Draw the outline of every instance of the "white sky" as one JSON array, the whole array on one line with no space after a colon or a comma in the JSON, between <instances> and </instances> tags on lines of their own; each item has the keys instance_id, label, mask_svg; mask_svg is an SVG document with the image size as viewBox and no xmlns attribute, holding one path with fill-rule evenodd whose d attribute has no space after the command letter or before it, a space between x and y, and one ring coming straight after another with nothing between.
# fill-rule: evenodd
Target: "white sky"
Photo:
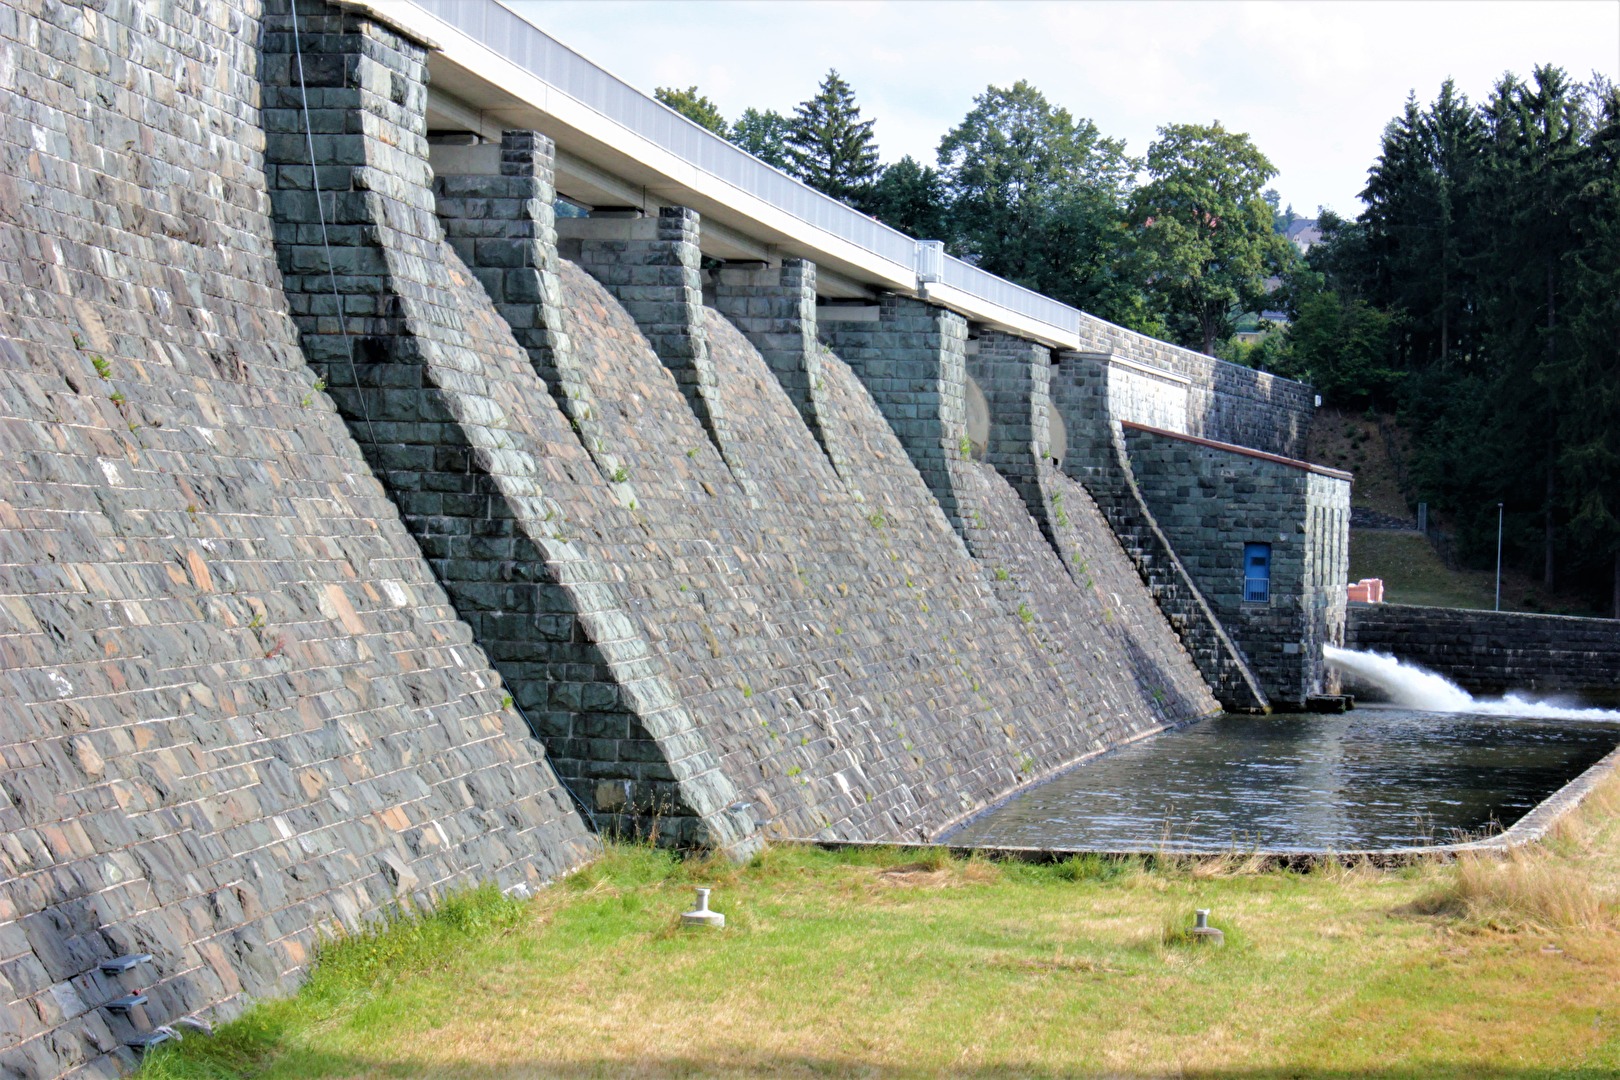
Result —
<instances>
[{"instance_id":1,"label":"white sky","mask_svg":"<svg viewBox=\"0 0 1620 1080\"><path fill-rule=\"evenodd\" d=\"M1249 134L1280 171L1273 186L1304 215L1322 204L1351 217L1385 124L1400 111L1410 89L1427 103L1449 75L1472 100L1481 100L1504 70L1528 77L1535 63L1558 63L1583 82L1594 71L1620 78L1620 0L1452 0L1429 2L1296 0L1073 2L725 0L505 0L557 39L639 88L698 85L730 119L749 106L789 112L833 66L852 83L864 116L876 118L876 135L885 162L909 154L931 165L939 138L962 118L983 88L1028 79L1054 103L1093 120L1104 134L1124 139L1131 154L1142 155L1160 124L1214 121Z\"/></svg>"}]
</instances>

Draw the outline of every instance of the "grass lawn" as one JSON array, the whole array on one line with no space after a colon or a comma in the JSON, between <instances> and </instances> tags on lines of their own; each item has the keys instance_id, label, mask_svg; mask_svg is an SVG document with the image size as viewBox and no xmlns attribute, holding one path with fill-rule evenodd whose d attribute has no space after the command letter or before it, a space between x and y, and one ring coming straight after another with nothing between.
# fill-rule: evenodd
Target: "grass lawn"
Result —
<instances>
[{"instance_id":1,"label":"grass lawn","mask_svg":"<svg viewBox=\"0 0 1620 1080\"><path fill-rule=\"evenodd\" d=\"M330 944L299 996L260 1005L210 1039L195 1036L151 1056L140 1080L315 1077L882 1076L1540 1077L1620 1075L1620 927L1613 902L1620 884L1620 786L1611 782L1545 844L1515 858L1381 871L1368 868L1254 872L1235 858L1154 867L1083 860L1045 868L874 851L850 854L775 847L746 867L684 861L641 847L619 847L532 901L509 901L490 889L452 899L435 915ZM710 884L729 925L720 932L678 929L675 914L690 906L692 883ZM1228 942L1219 949L1178 940L1196 905L1210 907Z\"/></svg>"},{"instance_id":2,"label":"grass lawn","mask_svg":"<svg viewBox=\"0 0 1620 1080\"><path fill-rule=\"evenodd\" d=\"M1357 530L1351 531L1349 577L1352 582L1375 576L1385 581L1385 602L1489 610L1494 604L1494 572L1453 571L1446 566L1427 539L1420 532Z\"/></svg>"}]
</instances>

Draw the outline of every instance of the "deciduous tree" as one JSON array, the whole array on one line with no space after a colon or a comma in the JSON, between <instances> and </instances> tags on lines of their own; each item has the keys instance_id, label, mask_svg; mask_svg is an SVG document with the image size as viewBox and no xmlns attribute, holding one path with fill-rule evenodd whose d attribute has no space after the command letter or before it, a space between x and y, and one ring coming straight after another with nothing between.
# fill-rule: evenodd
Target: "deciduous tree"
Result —
<instances>
[{"instance_id":1,"label":"deciduous tree","mask_svg":"<svg viewBox=\"0 0 1620 1080\"><path fill-rule=\"evenodd\" d=\"M728 125L717 106L694 86L683 89L668 87L657 87L654 95L656 99L701 126L721 136L728 135Z\"/></svg>"},{"instance_id":2,"label":"deciduous tree","mask_svg":"<svg viewBox=\"0 0 1620 1080\"><path fill-rule=\"evenodd\" d=\"M873 187L867 202L868 212L890 226L919 239L944 239L946 206L943 186L939 174L934 168L923 165L908 155L886 167Z\"/></svg>"},{"instance_id":3,"label":"deciduous tree","mask_svg":"<svg viewBox=\"0 0 1620 1080\"><path fill-rule=\"evenodd\" d=\"M761 110L748 107L732 125L728 137L733 143L769 164L788 172L792 165L786 142L789 130L789 120L774 110Z\"/></svg>"},{"instance_id":4,"label":"deciduous tree","mask_svg":"<svg viewBox=\"0 0 1620 1080\"><path fill-rule=\"evenodd\" d=\"M1135 166L1121 142L1103 137L1091 120L1077 120L1065 109L1055 107L1031 84L1022 80L1007 88L991 86L974 100L974 109L939 143L938 160L950 210L950 243L955 250L987 270L1104 317L1117 318L1136 309L1136 291L1121 271L1122 217Z\"/></svg>"},{"instance_id":5,"label":"deciduous tree","mask_svg":"<svg viewBox=\"0 0 1620 1080\"><path fill-rule=\"evenodd\" d=\"M1159 129L1160 138L1149 147L1145 166L1150 180L1135 192L1132 218L1142 279L1184 341L1212 355L1217 341L1229 336L1235 315L1258 309L1266 296L1266 278L1280 274L1291 262L1293 246L1274 230L1274 213L1261 192L1277 171L1245 134L1229 132L1218 122L1211 125L1172 125Z\"/></svg>"}]
</instances>

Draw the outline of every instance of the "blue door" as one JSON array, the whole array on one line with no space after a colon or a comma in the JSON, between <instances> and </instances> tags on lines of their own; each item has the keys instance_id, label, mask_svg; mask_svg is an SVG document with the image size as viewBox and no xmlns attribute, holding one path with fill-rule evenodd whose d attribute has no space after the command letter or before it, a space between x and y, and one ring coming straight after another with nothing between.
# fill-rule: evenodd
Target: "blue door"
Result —
<instances>
[{"instance_id":1,"label":"blue door","mask_svg":"<svg viewBox=\"0 0 1620 1080\"><path fill-rule=\"evenodd\" d=\"M1248 603L1269 603L1271 548L1270 543L1246 543L1244 557L1244 585L1243 600Z\"/></svg>"}]
</instances>

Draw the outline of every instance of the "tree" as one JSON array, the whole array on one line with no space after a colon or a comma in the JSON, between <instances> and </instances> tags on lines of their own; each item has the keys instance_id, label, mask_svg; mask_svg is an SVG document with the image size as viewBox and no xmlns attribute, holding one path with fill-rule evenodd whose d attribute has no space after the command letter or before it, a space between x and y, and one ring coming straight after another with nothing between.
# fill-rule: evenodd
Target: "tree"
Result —
<instances>
[{"instance_id":1,"label":"tree","mask_svg":"<svg viewBox=\"0 0 1620 1080\"><path fill-rule=\"evenodd\" d=\"M655 88L655 99L708 130L724 137L728 132L728 125L718 108L710 99L700 93L696 85L685 89L662 87Z\"/></svg>"},{"instance_id":2,"label":"tree","mask_svg":"<svg viewBox=\"0 0 1620 1080\"><path fill-rule=\"evenodd\" d=\"M1459 556L1487 567L1496 555L1497 502L1506 505L1505 555L1528 570L1538 563L1544 584L1578 589L1620 617L1620 97L1604 79L1582 87L1557 68L1539 67L1528 81L1507 75L1482 106L1471 104L1448 82L1427 109L1410 100L1389 126L1363 196L1368 209L1354 222L1324 216L1324 242L1309 252L1309 272L1295 276L1293 322L1279 348L1279 366L1317 380L1327 398L1341 404L1357 403L1363 394L1380 408L1397 407L1412 440L1410 497L1429 501L1453 530ZM1387 359L1379 366L1377 327L1369 312L1386 321Z\"/></svg>"},{"instance_id":3,"label":"tree","mask_svg":"<svg viewBox=\"0 0 1620 1080\"><path fill-rule=\"evenodd\" d=\"M1294 254L1290 243L1275 232L1273 211L1262 195L1263 186L1277 171L1245 134L1227 132L1218 122L1212 125L1172 125L1159 129L1160 138L1150 146L1145 167L1151 180L1134 194L1132 219L1138 239L1139 266L1147 286L1185 343L1200 343L1204 353L1213 353L1217 340L1229 336L1236 314L1259 309L1266 295L1266 278L1283 273Z\"/></svg>"},{"instance_id":4,"label":"tree","mask_svg":"<svg viewBox=\"0 0 1620 1080\"><path fill-rule=\"evenodd\" d=\"M1620 91L1599 79L1591 89L1596 110L1591 119L1592 135L1574 163L1578 187L1571 208L1580 245L1565 268L1570 280L1567 314L1569 342L1559 362L1543 376L1560 407L1558 418L1560 447L1559 464L1569 496L1568 536L1575 551L1585 555L1596 581L1609 577L1609 610L1620 620Z\"/></svg>"},{"instance_id":5,"label":"tree","mask_svg":"<svg viewBox=\"0 0 1620 1080\"><path fill-rule=\"evenodd\" d=\"M988 271L1104 317L1139 324L1138 291L1123 270L1119 256L1124 236L1121 221L1136 162L1126 156L1123 143L1103 137L1090 120L1075 120L1067 110L1053 107L1030 83L1020 81L1009 88L991 86L975 99L972 111L939 143L938 160L950 213L949 244L962 255Z\"/></svg>"},{"instance_id":6,"label":"tree","mask_svg":"<svg viewBox=\"0 0 1620 1080\"><path fill-rule=\"evenodd\" d=\"M1368 205L1361 219L1378 268L1371 299L1400 313L1403 332L1397 344L1407 367L1421 368L1433 363L1448 365L1458 350L1465 362L1478 354L1468 268L1480 232L1471 213L1485 130L1479 113L1448 78L1435 102L1424 111L1410 94L1402 115L1385 128L1381 155L1369 171L1369 181L1360 198Z\"/></svg>"},{"instance_id":7,"label":"tree","mask_svg":"<svg viewBox=\"0 0 1620 1080\"><path fill-rule=\"evenodd\" d=\"M890 226L917 238L926 239L940 239L944 237L946 205L943 186L938 172L931 167L924 166L908 155L884 169L868 198L868 212Z\"/></svg>"},{"instance_id":8,"label":"tree","mask_svg":"<svg viewBox=\"0 0 1620 1080\"><path fill-rule=\"evenodd\" d=\"M1565 271L1581 245L1573 207L1580 182L1582 147L1589 117L1583 106L1583 91L1560 68L1536 67L1530 84L1505 75L1484 109L1488 138L1480 194L1482 214L1494 227L1477 258L1487 271L1482 298L1488 309L1487 331L1499 378L1506 419L1525 430L1520 452L1534 456L1542 465L1543 584L1550 589L1555 582L1559 505L1570 494L1559 490L1557 420L1568 399L1550 392L1566 383L1556 375L1568 362L1568 320L1561 320L1572 283Z\"/></svg>"},{"instance_id":9,"label":"tree","mask_svg":"<svg viewBox=\"0 0 1620 1080\"><path fill-rule=\"evenodd\" d=\"M1295 276L1288 326L1265 337L1258 354L1251 357L1254 366L1263 366L1284 376L1309 382L1334 403L1360 408L1391 399L1399 374L1388 367L1388 355L1396 321L1391 316L1360 299L1345 297L1323 286L1323 276L1307 272Z\"/></svg>"},{"instance_id":10,"label":"tree","mask_svg":"<svg viewBox=\"0 0 1620 1080\"><path fill-rule=\"evenodd\" d=\"M807 184L838 200L860 206L880 172L872 120L862 120L850 85L834 70L828 71L815 96L797 105L784 140L794 173Z\"/></svg>"},{"instance_id":11,"label":"tree","mask_svg":"<svg viewBox=\"0 0 1620 1080\"><path fill-rule=\"evenodd\" d=\"M734 144L769 164L788 172L792 166L786 143L789 127L788 119L774 110L759 110L749 106L732 125L728 137Z\"/></svg>"}]
</instances>

